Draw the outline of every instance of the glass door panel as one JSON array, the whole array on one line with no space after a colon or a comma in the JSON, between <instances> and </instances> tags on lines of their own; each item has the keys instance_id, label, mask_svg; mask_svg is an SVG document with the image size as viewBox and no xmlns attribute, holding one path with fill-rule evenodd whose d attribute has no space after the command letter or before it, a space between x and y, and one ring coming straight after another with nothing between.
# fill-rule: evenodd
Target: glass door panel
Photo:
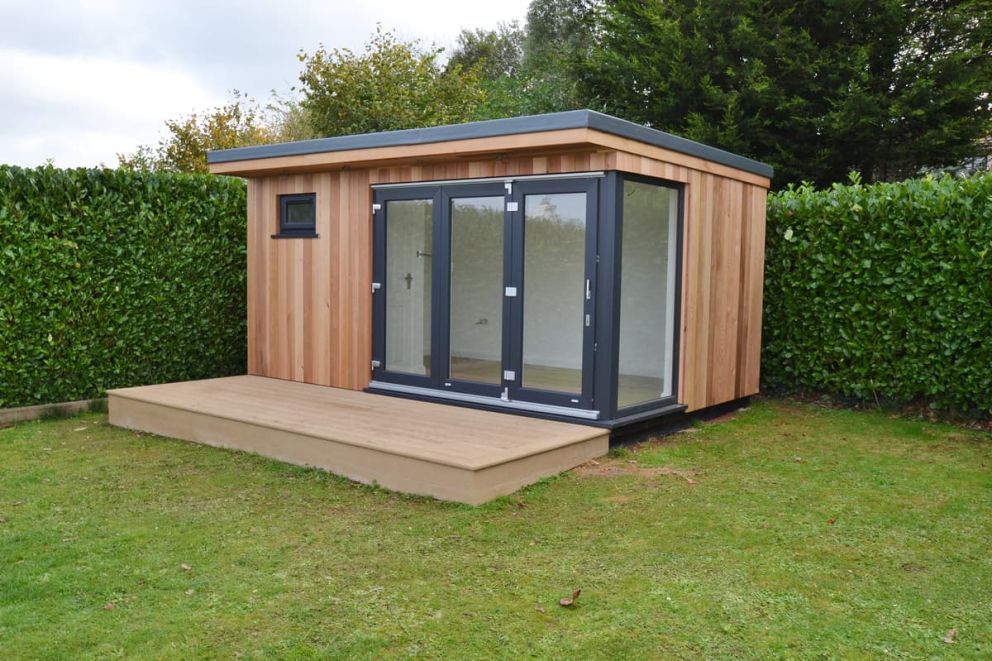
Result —
<instances>
[{"instance_id":1,"label":"glass door panel","mask_svg":"<svg viewBox=\"0 0 992 661\"><path fill-rule=\"evenodd\" d=\"M432 296L432 272L433 202L429 199L408 200L390 200L386 202L385 241L386 276L385 281L385 367L387 371L422 376L431 376Z\"/></svg>"},{"instance_id":2,"label":"glass door panel","mask_svg":"<svg viewBox=\"0 0 992 661\"><path fill-rule=\"evenodd\" d=\"M550 411L547 407L593 409L593 365L597 218L599 178L571 177L551 180L463 182L377 189L374 201L373 380L396 387L439 390L448 398L485 397L519 408Z\"/></svg>"},{"instance_id":3,"label":"glass door panel","mask_svg":"<svg viewBox=\"0 0 992 661\"><path fill-rule=\"evenodd\" d=\"M479 197L453 197L450 201L450 258L449 379L500 385L502 378L503 325L504 195Z\"/></svg>"},{"instance_id":4,"label":"glass door panel","mask_svg":"<svg viewBox=\"0 0 992 661\"><path fill-rule=\"evenodd\" d=\"M582 392L585 318L587 194L582 191L524 195L523 306L522 372L521 386L528 389L578 394Z\"/></svg>"}]
</instances>

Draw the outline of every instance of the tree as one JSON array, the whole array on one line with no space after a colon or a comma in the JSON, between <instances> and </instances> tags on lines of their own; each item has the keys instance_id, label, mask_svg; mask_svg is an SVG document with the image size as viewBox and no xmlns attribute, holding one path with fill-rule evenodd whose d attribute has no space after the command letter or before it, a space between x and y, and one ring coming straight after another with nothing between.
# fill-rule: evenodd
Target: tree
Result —
<instances>
[{"instance_id":1,"label":"tree","mask_svg":"<svg viewBox=\"0 0 992 661\"><path fill-rule=\"evenodd\" d=\"M569 110L583 107L583 100L579 93L577 71L584 61L586 52L592 45L593 10L596 5L595 0L532 0L528 10L526 25L522 30L516 23L502 24L493 30L478 29L473 31L462 30L447 66L477 67L487 96L477 110L477 118L485 119Z\"/></svg>"},{"instance_id":2,"label":"tree","mask_svg":"<svg viewBox=\"0 0 992 661\"><path fill-rule=\"evenodd\" d=\"M528 9L524 44L523 67L528 81L522 92L529 99L532 112L550 112L583 108L586 104L579 84L581 70L588 58L588 51L593 45L594 16L599 3L595 0L532 0Z\"/></svg>"},{"instance_id":3,"label":"tree","mask_svg":"<svg viewBox=\"0 0 992 661\"><path fill-rule=\"evenodd\" d=\"M401 43L392 32L383 31L380 25L360 55L344 48L328 50L322 46L311 55L301 51L299 58L303 65L301 75L302 108L309 113L311 125L319 135L328 136L392 130L462 122L476 118L478 108L486 101L486 92L481 83L478 65L467 68L457 64L445 70L440 61L441 48L423 49L417 41Z\"/></svg>"},{"instance_id":4,"label":"tree","mask_svg":"<svg viewBox=\"0 0 992 661\"><path fill-rule=\"evenodd\" d=\"M169 134L154 147L144 145L130 155L118 154L119 167L126 169L183 172L208 172L206 155L208 150L231 148L279 141L285 135L278 123L274 123L254 101L235 91L231 102L200 114L194 113L181 119L165 121ZM287 117L293 112L292 105L286 102L281 109Z\"/></svg>"},{"instance_id":5,"label":"tree","mask_svg":"<svg viewBox=\"0 0 992 661\"><path fill-rule=\"evenodd\" d=\"M924 169L958 162L975 152L977 141L989 134L992 118L989 95L992 84L992 7L978 0L884 0L868 3L858 0L797 3L791 0L690 0L657 1L611 0L595 13L595 42L578 74L582 95L592 107L764 160L776 166L778 185L805 179L821 185L844 179L850 170L858 170L866 180L903 178Z\"/></svg>"},{"instance_id":6,"label":"tree","mask_svg":"<svg viewBox=\"0 0 992 661\"><path fill-rule=\"evenodd\" d=\"M451 74L458 66L463 70L475 69L484 80L494 81L504 76L513 77L519 74L523 59L523 46L525 34L517 22L501 23L493 30L478 29L474 30L462 30L446 66L446 72Z\"/></svg>"}]
</instances>

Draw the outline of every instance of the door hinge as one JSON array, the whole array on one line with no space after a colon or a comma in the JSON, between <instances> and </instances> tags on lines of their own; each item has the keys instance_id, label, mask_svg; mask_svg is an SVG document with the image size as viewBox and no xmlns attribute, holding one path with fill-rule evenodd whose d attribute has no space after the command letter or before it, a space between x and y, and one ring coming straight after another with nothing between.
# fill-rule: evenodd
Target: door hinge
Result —
<instances>
[{"instance_id":1,"label":"door hinge","mask_svg":"<svg viewBox=\"0 0 992 661\"><path fill-rule=\"evenodd\" d=\"M378 360L374 360L374 358L371 362L371 368L374 370L380 367L382 363Z\"/></svg>"},{"instance_id":2,"label":"door hinge","mask_svg":"<svg viewBox=\"0 0 992 661\"><path fill-rule=\"evenodd\" d=\"M372 211L373 215L378 211L381 209L381 204L377 203L373 203L375 204L372 204Z\"/></svg>"},{"instance_id":3,"label":"door hinge","mask_svg":"<svg viewBox=\"0 0 992 661\"><path fill-rule=\"evenodd\" d=\"M594 342L593 347L593 351L596 352L598 351L598 343Z\"/></svg>"},{"instance_id":4,"label":"door hinge","mask_svg":"<svg viewBox=\"0 0 992 661\"><path fill-rule=\"evenodd\" d=\"M595 263L598 264L600 263L600 255L596 254L598 255L595 255Z\"/></svg>"},{"instance_id":5,"label":"door hinge","mask_svg":"<svg viewBox=\"0 0 992 661\"><path fill-rule=\"evenodd\" d=\"M510 202L506 203L506 211L510 212L514 212L518 211L518 203L516 202Z\"/></svg>"},{"instance_id":6,"label":"door hinge","mask_svg":"<svg viewBox=\"0 0 992 661\"><path fill-rule=\"evenodd\" d=\"M508 181L504 183L505 190L506 192L506 196L508 196L512 195L512 191L513 183L510 181Z\"/></svg>"},{"instance_id":7,"label":"door hinge","mask_svg":"<svg viewBox=\"0 0 992 661\"><path fill-rule=\"evenodd\" d=\"M381 283L377 282L373 282L372 284L371 282L371 289L373 294L380 290L381 288Z\"/></svg>"}]
</instances>

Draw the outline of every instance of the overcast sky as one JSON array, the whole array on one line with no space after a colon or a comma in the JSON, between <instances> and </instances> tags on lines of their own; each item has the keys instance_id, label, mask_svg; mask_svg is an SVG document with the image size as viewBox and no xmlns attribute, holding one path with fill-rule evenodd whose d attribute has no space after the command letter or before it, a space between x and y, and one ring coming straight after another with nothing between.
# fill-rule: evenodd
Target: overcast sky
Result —
<instances>
[{"instance_id":1,"label":"overcast sky","mask_svg":"<svg viewBox=\"0 0 992 661\"><path fill-rule=\"evenodd\" d=\"M311 52L319 45L360 50L379 21L404 39L419 39L450 47L461 28L494 27L499 21L523 20L529 0L504 0L484 3L471 0L342 0L257 2L249 0L0 0L0 163L33 166L52 158L59 167L117 165L116 154L133 151L139 144L154 144L163 133L163 121L224 103L235 88L263 101L273 89L285 93L296 83L300 65L295 55L302 49Z\"/></svg>"}]
</instances>

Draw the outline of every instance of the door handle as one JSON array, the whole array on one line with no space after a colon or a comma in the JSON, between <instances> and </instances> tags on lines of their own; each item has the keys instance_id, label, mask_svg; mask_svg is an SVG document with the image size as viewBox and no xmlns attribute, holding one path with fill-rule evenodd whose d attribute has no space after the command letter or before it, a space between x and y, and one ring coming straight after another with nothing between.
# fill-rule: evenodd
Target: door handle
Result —
<instances>
[{"instance_id":1,"label":"door handle","mask_svg":"<svg viewBox=\"0 0 992 661\"><path fill-rule=\"evenodd\" d=\"M585 285L585 300L591 300L591 280L586 278Z\"/></svg>"}]
</instances>

